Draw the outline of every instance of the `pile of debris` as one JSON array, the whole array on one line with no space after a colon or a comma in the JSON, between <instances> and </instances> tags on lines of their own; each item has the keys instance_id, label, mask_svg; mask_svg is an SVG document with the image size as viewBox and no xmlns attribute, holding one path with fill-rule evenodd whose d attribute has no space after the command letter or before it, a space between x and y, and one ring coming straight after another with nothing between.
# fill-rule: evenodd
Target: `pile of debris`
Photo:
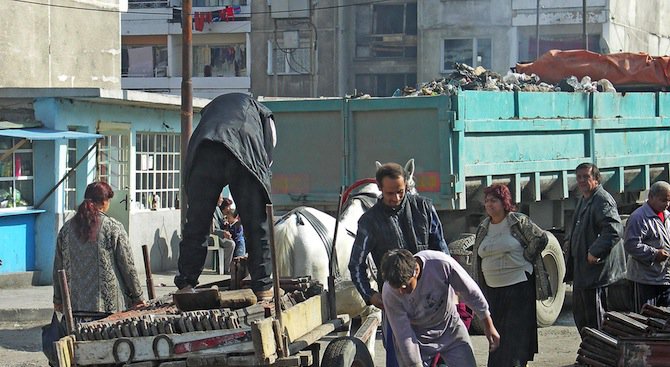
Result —
<instances>
[{"instance_id":1,"label":"pile of debris","mask_svg":"<svg viewBox=\"0 0 670 367\"><path fill-rule=\"evenodd\" d=\"M587 76L579 80L573 76L566 78L555 85L542 82L540 77L535 74L528 75L523 73L517 73L510 71L504 76L479 66L474 68L466 64L455 63L453 72L447 77L424 83L417 87L406 86L402 90L398 89L393 96L455 95L460 90L509 91L536 92L584 92L588 93L599 92L617 92L610 80L604 79L593 81Z\"/></svg>"},{"instance_id":2,"label":"pile of debris","mask_svg":"<svg viewBox=\"0 0 670 367\"><path fill-rule=\"evenodd\" d=\"M670 309L661 307L652 306L647 304L643 306L640 314L636 313L607 312L601 330L586 327L582 331L583 337L576 360L578 364L583 366L602 367L630 366L635 365L654 367L659 366L666 366L670 356ZM645 355L644 364L640 364L639 355Z\"/></svg>"}]
</instances>

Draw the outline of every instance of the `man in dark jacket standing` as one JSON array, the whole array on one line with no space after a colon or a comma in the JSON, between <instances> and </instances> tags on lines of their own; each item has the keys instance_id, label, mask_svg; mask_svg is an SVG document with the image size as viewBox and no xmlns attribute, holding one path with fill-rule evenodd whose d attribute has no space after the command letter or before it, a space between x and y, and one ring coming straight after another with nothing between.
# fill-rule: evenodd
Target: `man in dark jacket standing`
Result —
<instances>
[{"instance_id":1,"label":"man in dark jacket standing","mask_svg":"<svg viewBox=\"0 0 670 367\"><path fill-rule=\"evenodd\" d=\"M623 229L615 200L600 184L600 172L596 165L589 163L582 163L576 167L576 177L578 188L582 195L578 202L574 215L572 229L566 245L566 281L573 281L573 314L576 326L580 332L583 327L600 328L606 309L606 287L623 278L625 271L625 256L622 244Z\"/></svg>"},{"instance_id":2,"label":"man in dark jacket standing","mask_svg":"<svg viewBox=\"0 0 670 367\"><path fill-rule=\"evenodd\" d=\"M270 176L271 152L277 140L271 111L245 94L232 93L219 96L201 110L201 119L189 142L184 171L184 180L188 203L186 222L183 229L175 283L181 291L196 286L204 265L207 251L202 245L208 236L217 199L224 187L228 185L237 202L237 207L245 232L251 279L251 287L259 298L268 299L272 297L271 262L265 205L271 203Z\"/></svg>"},{"instance_id":3,"label":"man in dark jacket standing","mask_svg":"<svg viewBox=\"0 0 670 367\"><path fill-rule=\"evenodd\" d=\"M384 281L379 273L377 280L379 289L373 291L367 272L368 267L366 261L368 254L371 254L376 267L380 268L382 258L386 252L393 249L404 248L414 254L427 249L439 251L450 254L443 236L442 226L431 200L417 195L406 195L406 181L404 169L398 163L387 163L378 168L375 179L382 195L375 205L361 216L358 223L358 228L350 259L349 266L352 280L358 291L367 303L383 309L383 303L380 291ZM397 362L393 351L392 336L386 321L384 328L385 347L387 352L387 366L396 366Z\"/></svg>"}]
</instances>

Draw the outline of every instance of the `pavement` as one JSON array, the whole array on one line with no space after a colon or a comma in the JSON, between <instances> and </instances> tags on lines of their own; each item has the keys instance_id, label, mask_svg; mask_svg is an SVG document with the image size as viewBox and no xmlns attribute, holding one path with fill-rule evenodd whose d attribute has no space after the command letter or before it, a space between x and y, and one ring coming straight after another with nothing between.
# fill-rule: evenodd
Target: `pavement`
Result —
<instances>
[{"instance_id":1,"label":"pavement","mask_svg":"<svg viewBox=\"0 0 670 367\"><path fill-rule=\"evenodd\" d=\"M49 323L53 312L53 289L52 285L40 286L31 285L32 274L28 273L0 274L0 322L40 322ZM176 271L156 273L152 275L155 292L158 297L177 291L173 281ZM201 284L219 281L231 277L228 275L219 275L212 271L205 270L199 280ZM139 279L142 284L144 297L147 298L146 280L142 274Z\"/></svg>"}]
</instances>

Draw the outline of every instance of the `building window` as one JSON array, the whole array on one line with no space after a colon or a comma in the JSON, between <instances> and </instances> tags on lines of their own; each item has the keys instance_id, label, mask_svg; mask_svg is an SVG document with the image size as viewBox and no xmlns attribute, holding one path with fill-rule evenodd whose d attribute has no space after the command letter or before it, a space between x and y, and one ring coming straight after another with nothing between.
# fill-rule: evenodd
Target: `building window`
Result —
<instances>
[{"instance_id":1,"label":"building window","mask_svg":"<svg viewBox=\"0 0 670 367\"><path fill-rule=\"evenodd\" d=\"M130 144L128 135L121 134L119 135L106 135L99 145L98 149L97 168L98 180L108 183L114 191L127 190L129 186L129 148Z\"/></svg>"},{"instance_id":2,"label":"building window","mask_svg":"<svg viewBox=\"0 0 670 367\"><path fill-rule=\"evenodd\" d=\"M163 45L126 45L122 47L122 77L166 77L168 66L168 55L167 46Z\"/></svg>"},{"instance_id":3,"label":"building window","mask_svg":"<svg viewBox=\"0 0 670 367\"><path fill-rule=\"evenodd\" d=\"M76 187L76 178L77 174L75 170L64 180L64 207L66 211L73 211L77 210ZM73 169L77 160L76 140L71 138L68 142L67 150L66 173Z\"/></svg>"},{"instance_id":4,"label":"building window","mask_svg":"<svg viewBox=\"0 0 670 367\"><path fill-rule=\"evenodd\" d=\"M0 208L15 208L32 206L34 202L33 179L33 157L32 142L24 139L20 139L5 137L0 137Z\"/></svg>"},{"instance_id":5,"label":"building window","mask_svg":"<svg viewBox=\"0 0 670 367\"><path fill-rule=\"evenodd\" d=\"M311 70L311 57L309 45L302 45L297 48L283 48L279 42L276 44L270 40L268 43L268 75L273 75L275 72L280 75L285 74L310 74Z\"/></svg>"},{"instance_id":6,"label":"building window","mask_svg":"<svg viewBox=\"0 0 670 367\"><path fill-rule=\"evenodd\" d=\"M443 64L443 71L450 71L454 69L454 63L462 63L474 67L481 66L487 69L491 68L491 39L479 38L469 38L467 39L448 39L444 40Z\"/></svg>"},{"instance_id":7,"label":"building window","mask_svg":"<svg viewBox=\"0 0 670 367\"><path fill-rule=\"evenodd\" d=\"M137 133L136 138L136 177L135 204L138 209L167 208L176 208L180 189L180 135L173 133L168 134L160 133Z\"/></svg>"},{"instance_id":8,"label":"building window","mask_svg":"<svg viewBox=\"0 0 670 367\"><path fill-rule=\"evenodd\" d=\"M238 43L234 44L206 45L193 46L193 77L242 77L247 76L247 68L246 70L247 60L246 47L244 43Z\"/></svg>"},{"instance_id":9,"label":"building window","mask_svg":"<svg viewBox=\"0 0 670 367\"><path fill-rule=\"evenodd\" d=\"M398 34L417 35L417 3L406 3L408 4L388 5L374 5L373 9L374 17L373 34Z\"/></svg>"}]
</instances>

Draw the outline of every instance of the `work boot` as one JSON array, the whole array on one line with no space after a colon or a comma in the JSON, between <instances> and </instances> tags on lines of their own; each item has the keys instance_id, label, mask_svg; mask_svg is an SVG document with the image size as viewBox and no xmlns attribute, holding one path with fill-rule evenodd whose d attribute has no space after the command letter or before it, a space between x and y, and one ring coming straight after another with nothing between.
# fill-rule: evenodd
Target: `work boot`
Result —
<instances>
[{"instance_id":1,"label":"work boot","mask_svg":"<svg viewBox=\"0 0 670 367\"><path fill-rule=\"evenodd\" d=\"M274 295L274 291L273 287L272 287L267 290L256 291L254 292L259 302L262 301L270 301L273 299ZM279 295L280 297L284 295L286 293L280 287L279 291Z\"/></svg>"},{"instance_id":2,"label":"work boot","mask_svg":"<svg viewBox=\"0 0 670 367\"><path fill-rule=\"evenodd\" d=\"M175 293L179 294L188 293L194 293L195 291L193 287L189 285L186 286L176 291Z\"/></svg>"}]
</instances>

